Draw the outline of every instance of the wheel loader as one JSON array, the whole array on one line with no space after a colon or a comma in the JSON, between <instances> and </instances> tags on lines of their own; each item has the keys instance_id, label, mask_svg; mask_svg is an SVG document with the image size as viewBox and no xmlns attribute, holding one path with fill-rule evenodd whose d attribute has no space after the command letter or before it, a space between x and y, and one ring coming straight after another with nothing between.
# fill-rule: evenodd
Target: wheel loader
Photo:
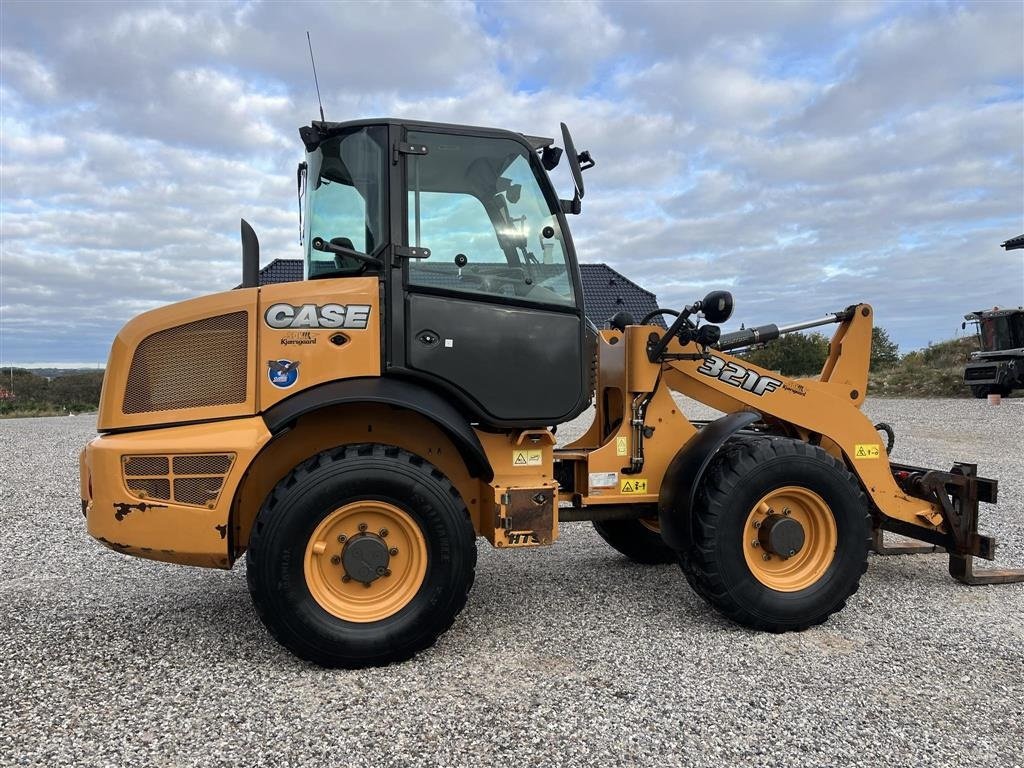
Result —
<instances>
[{"instance_id":1,"label":"wheel loader","mask_svg":"<svg viewBox=\"0 0 1024 768\"><path fill-rule=\"evenodd\" d=\"M504 550L552 545L564 523L590 521L613 548L640 563L678 563L685 581L711 606L743 627L777 633L822 624L856 592L871 550L886 553L944 548L952 576L968 584L1021 581L1024 571L974 571L974 557L994 558L995 541L978 533L978 502L996 503L997 482L978 475L974 464L958 463L947 471L893 463L890 438L859 410L866 394L873 311L857 302L817 320L721 333L734 301L724 290L638 319L620 312L599 330L585 318L579 268L566 217L582 212L583 172L596 162L588 152L577 152L563 123L561 148L551 139L495 129L391 119L312 123L298 131L306 152L297 174L306 280L258 287L259 240L244 220L242 286L143 313L118 332L109 357L95 437L81 453L81 498L89 534L117 552L168 562L228 569L245 553L248 585L258 614L272 635L299 657L327 667L360 667L401 661L432 645L464 606L474 578L478 536ZM827 361L818 377L788 378L731 354L788 332L835 324ZM556 428L591 409L592 423L582 438L560 446ZM547 173L565 161L576 187L571 199L559 199ZM714 421L691 421L680 408L688 398L721 412ZM889 547L885 530L921 541L916 547Z\"/></svg>"}]
</instances>

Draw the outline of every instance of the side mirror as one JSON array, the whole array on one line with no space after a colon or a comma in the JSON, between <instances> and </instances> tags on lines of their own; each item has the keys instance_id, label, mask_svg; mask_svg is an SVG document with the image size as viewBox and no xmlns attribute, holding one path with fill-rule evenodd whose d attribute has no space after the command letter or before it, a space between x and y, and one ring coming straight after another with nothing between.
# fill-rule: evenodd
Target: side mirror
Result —
<instances>
[{"instance_id":1,"label":"side mirror","mask_svg":"<svg viewBox=\"0 0 1024 768\"><path fill-rule=\"evenodd\" d=\"M577 153L568 128L564 122L560 124L566 155L568 159L576 190L577 195L581 200L584 196L584 186L580 164L580 160Z\"/></svg>"},{"instance_id":2,"label":"side mirror","mask_svg":"<svg viewBox=\"0 0 1024 768\"><path fill-rule=\"evenodd\" d=\"M710 291L701 302L700 308L708 322L716 324L725 322L731 317L734 306L733 298L730 292L726 291Z\"/></svg>"}]
</instances>

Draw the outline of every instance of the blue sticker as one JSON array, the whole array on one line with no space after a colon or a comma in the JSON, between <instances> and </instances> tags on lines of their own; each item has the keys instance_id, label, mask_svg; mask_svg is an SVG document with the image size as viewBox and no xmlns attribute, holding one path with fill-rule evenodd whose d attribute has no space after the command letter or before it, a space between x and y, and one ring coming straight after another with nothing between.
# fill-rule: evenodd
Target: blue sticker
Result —
<instances>
[{"instance_id":1,"label":"blue sticker","mask_svg":"<svg viewBox=\"0 0 1024 768\"><path fill-rule=\"evenodd\" d=\"M297 382L298 376L299 361L291 361L283 359L268 361L268 377L271 384L277 388L286 389L291 387Z\"/></svg>"}]
</instances>

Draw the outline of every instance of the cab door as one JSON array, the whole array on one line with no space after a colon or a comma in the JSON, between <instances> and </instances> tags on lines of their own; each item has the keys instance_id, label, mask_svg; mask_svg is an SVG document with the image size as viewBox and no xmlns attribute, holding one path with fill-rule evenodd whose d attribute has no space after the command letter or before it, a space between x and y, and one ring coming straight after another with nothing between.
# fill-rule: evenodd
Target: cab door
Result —
<instances>
[{"instance_id":1,"label":"cab door","mask_svg":"<svg viewBox=\"0 0 1024 768\"><path fill-rule=\"evenodd\" d=\"M578 415L589 403L589 361L584 361L585 327L581 289L570 236L549 181L532 148L518 135L502 132L472 134L431 128L406 129L401 147L404 166L402 237L394 253L402 268L402 339L401 372L420 378L459 400L474 420L499 426L537 426L559 423Z\"/></svg>"}]
</instances>

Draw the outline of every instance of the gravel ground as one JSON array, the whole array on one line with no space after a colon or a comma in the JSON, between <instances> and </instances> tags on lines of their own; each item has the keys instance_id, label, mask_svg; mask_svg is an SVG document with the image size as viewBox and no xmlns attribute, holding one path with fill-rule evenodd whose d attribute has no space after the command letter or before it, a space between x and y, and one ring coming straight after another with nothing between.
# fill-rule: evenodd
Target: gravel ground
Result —
<instances>
[{"instance_id":1,"label":"gravel ground","mask_svg":"<svg viewBox=\"0 0 1024 768\"><path fill-rule=\"evenodd\" d=\"M566 525L556 546L519 552L497 551L482 542L476 583L465 611L435 647L402 666L352 672L319 670L295 659L269 639L250 606L242 563L229 573L186 568L126 558L88 539L78 505L77 452L95 429L92 416L0 421L0 764L7 765L693 765L710 766L935 765L1022 766L1024 707L1024 585L965 588L946 576L943 556L874 557L857 596L822 628L780 636L751 633L723 621L690 591L676 566L635 566L604 545L587 524ZM897 427L896 460L940 467L956 459L977 461L983 475L999 478L1001 504L983 509L983 527L1001 540L1000 563L1024 567L1024 398L993 407L974 400L872 400L865 411Z\"/></svg>"}]
</instances>

